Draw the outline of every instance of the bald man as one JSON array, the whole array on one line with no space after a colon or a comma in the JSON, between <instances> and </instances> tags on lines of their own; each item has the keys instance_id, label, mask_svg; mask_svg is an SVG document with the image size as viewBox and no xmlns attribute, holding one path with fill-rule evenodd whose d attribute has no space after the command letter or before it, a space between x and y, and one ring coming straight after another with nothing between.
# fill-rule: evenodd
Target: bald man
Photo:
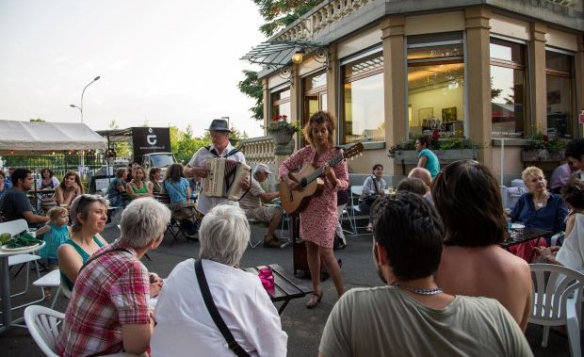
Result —
<instances>
[{"instance_id":1,"label":"bald man","mask_svg":"<svg viewBox=\"0 0 584 357\"><path fill-rule=\"evenodd\" d=\"M433 204L433 199L430 191L432 183L432 179L430 171L424 168L418 167L416 167L409 172L408 177L409 178L416 178L421 179L424 183L426 189L426 193L424 196L429 202Z\"/></svg>"}]
</instances>

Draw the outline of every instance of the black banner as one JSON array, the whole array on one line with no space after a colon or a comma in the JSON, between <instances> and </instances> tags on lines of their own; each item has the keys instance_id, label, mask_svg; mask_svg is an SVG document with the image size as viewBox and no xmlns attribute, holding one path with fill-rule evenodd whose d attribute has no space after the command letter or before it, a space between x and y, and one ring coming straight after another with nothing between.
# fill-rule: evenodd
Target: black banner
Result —
<instances>
[{"instance_id":1,"label":"black banner","mask_svg":"<svg viewBox=\"0 0 584 357\"><path fill-rule=\"evenodd\" d=\"M134 161L141 162L143 154L158 152L171 152L170 141L170 128L134 127L133 126L132 131L134 155Z\"/></svg>"}]
</instances>

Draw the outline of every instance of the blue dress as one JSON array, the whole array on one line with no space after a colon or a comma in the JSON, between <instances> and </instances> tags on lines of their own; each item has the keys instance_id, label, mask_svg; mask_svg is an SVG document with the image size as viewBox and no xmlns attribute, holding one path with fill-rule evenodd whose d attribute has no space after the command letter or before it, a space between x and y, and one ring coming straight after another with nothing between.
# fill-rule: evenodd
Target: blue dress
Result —
<instances>
[{"instance_id":1,"label":"blue dress","mask_svg":"<svg viewBox=\"0 0 584 357\"><path fill-rule=\"evenodd\" d=\"M40 251L40 256L48 259L57 260L57 250L60 245L64 243L70 238L69 235L68 226L65 224L60 227L56 226L53 222L49 222L48 225L51 229L41 237L45 241L45 245Z\"/></svg>"}]
</instances>

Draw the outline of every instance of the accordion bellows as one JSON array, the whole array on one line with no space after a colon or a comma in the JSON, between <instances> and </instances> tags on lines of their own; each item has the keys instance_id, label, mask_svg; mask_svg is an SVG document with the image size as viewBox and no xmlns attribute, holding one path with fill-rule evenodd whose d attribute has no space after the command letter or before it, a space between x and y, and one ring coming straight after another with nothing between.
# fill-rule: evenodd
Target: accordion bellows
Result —
<instances>
[{"instance_id":1,"label":"accordion bellows","mask_svg":"<svg viewBox=\"0 0 584 357\"><path fill-rule=\"evenodd\" d=\"M241 187L241 182L243 178L250 175L250 166L240 162L223 158L206 159L205 166L208 172L207 177L203 179L203 190L202 194L208 197L217 197L226 198L230 200L239 200L244 193Z\"/></svg>"}]
</instances>

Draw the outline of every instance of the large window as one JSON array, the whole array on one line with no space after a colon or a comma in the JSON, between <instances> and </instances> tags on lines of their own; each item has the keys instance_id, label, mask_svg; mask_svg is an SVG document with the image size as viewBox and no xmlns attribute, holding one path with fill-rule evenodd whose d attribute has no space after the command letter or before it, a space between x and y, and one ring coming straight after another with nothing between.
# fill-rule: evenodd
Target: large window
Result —
<instances>
[{"instance_id":1,"label":"large window","mask_svg":"<svg viewBox=\"0 0 584 357\"><path fill-rule=\"evenodd\" d=\"M348 143L362 141L385 141L385 129L383 75L383 59L381 51L363 56L357 59L342 62L342 77L343 89L342 93L343 119L341 123L341 143Z\"/></svg>"},{"instance_id":2,"label":"large window","mask_svg":"<svg viewBox=\"0 0 584 357\"><path fill-rule=\"evenodd\" d=\"M547 98L547 128L549 136L555 136L569 138L573 137L574 127L575 123L570 119L574 118L573 97L573 86L572 82L573 74L573 57L574 56L549 50L546 53L546 76Z\"/></svg>"},{"instance_id":3,"label":"large window","mask_svg":"<svg viewBox=\"0 0 584 357\"><path fill-rule=\"evenodd\" d=\"M409 138L415 138L436 132L442 137L464 137L464 99L465 77L463 41L461 33L446 33L427 36L412 36L408 38L408 124Z\"/></svg>"},{"instance_id":4,"label":"large window","mask_svg":"<svg viewBox=\"0 0 584 357\"><path fill-rule=\"evenodd\" d=\"M311 115L319 111L325 111L328 109L327 92L326 72L319 72L319 73L307 76L308 77L303 78L304 102L304 113L302 123L303 126L307 122Z\"/></svg>"},{"instance_id":5,"label":"large window","mask_svg":"<svg viewBox=\"0 0 584 357\"><path fill-rule=\"evenodd\" d=\"M272 118L278 115L286 115L289 122L291 113L290 94L290 88L283 89L285 90L276 91L271 94L271 103L272 109L271 118Z\"/></svg>"},{"instance_id":6,"label":"large window","mask_svg":"<svg viewBox=\"0 0 584 357\"><path fill-rule=\"evenodd\" d=\"M526 91L527 86L526 79L526 55L525 45L492 38L490 45L491 96L492 118L492 133L493 137L524 137L525 131L528 105Z\"/></svg>"}]
</instances>

